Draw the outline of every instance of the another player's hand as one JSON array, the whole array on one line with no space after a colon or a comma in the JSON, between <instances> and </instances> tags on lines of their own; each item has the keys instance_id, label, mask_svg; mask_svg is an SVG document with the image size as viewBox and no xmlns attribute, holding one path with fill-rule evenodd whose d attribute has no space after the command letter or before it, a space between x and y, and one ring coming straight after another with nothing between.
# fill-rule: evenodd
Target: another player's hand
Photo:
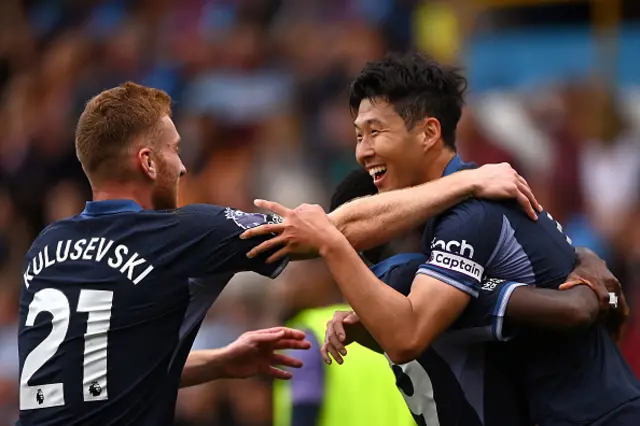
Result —
<instances>
[{"instance_id":1,"label":"another player's hand","mask_svg":"<svg viewBox=\"0 0 640 426\"><path fill-rule=\"evenodd\" d=\"M578 263L576 267L569 276L567 280L581 280L592 288L597 295L599 300L602 314L606 314L605 324L609 332L616 341L622 337L629 314L629 309L620 282L611 272L607 267L605 261L600 258L590 250L585 248L577 248L576 252L578 255ZM559 289L566 289L573 286L564 283Z\"/></svg>"},{"instance_id":2,"label":"another player's hand","mask_svg":"<svg viewBox=\"0 0 640 426\"><path fill-rule=\"evenodd\" d=\"M347 351L346 346L354 341L353 337L347 335L345 325L355 325L360 323L359 317L352 311L336 311L332 319L327 322L327 328L324 343L321 348L321 355L326 364L331 364L331 357L333 357L339 365L343 363L343 356L347 356Z\"/></svg>"},{"instance_id":3,"label":"another player's hand","mask_svg":"<svg viewBox=\"0 0 640 426\"><path fill-rule=\"evenodd\" d=\"M291 256L297 259L306 259L318 257L319 250L329 237L343 237L331 222L321 206L315 205L303 204L293 209L289 209L275 202L263 200L255 200L255 206L269 210L281 216L283 223L263 225L245 231L239 238L243 239L272 234L278 234L272 238L253 248L247 255L251 258L263 253L272 251L279 248L276 252L267 259L267 263L272 263L286 256Z\"/></svg>"},{"instance_id":4,"label":"another player's hand","mask_svg":"<svg viewBox=\"0 0 640 426\"><path fill-rule=\"evenodd\" d=\"M521 176L507 163L502 163L498 164L491 164L483 166L477 169L463 172L468 174L472 180L474 187L473 195L478 198L497 199L517 199L526 212L532 219L537 220L537 213L542 212L542 207L538 202L525 179Z\"/></svg>"},{"instance_id":5,"label":"another player's hand","mask_svg":"<svg viewBox=\"0 0 640 426\"><path fill-rule=\"evenodd\" d=\"M225 375L230 378L246 378L261 375L265 375L278 379L289 380L292 376L291 372L278 368L277 366L300 368L303 363L299 360L274 351L288 349L308 349L312 346L309 341L305 340L305 334L301 331L285 327L274 327L274 328L252 331L242 334L239 338L224 349L225 357L224 367Z\"/></svg>"}]
</instances>

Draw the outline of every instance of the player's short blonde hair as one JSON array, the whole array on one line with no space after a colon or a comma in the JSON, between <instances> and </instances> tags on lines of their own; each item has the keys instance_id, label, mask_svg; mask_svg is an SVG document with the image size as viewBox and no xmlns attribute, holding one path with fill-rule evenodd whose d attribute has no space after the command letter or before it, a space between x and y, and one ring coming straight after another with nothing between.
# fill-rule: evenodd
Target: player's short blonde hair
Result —
<instances>
[{"instance_id":1,"label":"player's short blonde hair","mask_svg":"<svg viewBox=\"0 0 640 426\"><path fill-rule=\"evenodd\" d=\"M136 140L154 132L165 115L171 116L171 97L164 91L136 84L131 81L102 92L89 101L80 117L76 128L75 139L76 154L91 183L107 179L127 180L131 172L123 162L123 156Z\"/></svg>"}]
</instances>

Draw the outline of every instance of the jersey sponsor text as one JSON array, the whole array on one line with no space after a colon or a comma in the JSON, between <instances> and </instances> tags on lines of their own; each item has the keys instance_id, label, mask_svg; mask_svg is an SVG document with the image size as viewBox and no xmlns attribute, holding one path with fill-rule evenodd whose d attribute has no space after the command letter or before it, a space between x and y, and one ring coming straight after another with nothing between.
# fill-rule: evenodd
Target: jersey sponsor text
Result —
<instances>
[{"instance_id":1,"label":"jersey sponsor text","mask_svg":"<svg viewBox=\"0 0 640 426\"><path fill-rule=\"evenodd\" d=\"M434 239L431 244L431 249L438 249L449 252L458 254L472 259L474 256L475 251L472 245L468 244L466 240L462 240L462 242L456 241L454 240L446 242L442 240L436 240Z\"/></svg>"}]
</instances>

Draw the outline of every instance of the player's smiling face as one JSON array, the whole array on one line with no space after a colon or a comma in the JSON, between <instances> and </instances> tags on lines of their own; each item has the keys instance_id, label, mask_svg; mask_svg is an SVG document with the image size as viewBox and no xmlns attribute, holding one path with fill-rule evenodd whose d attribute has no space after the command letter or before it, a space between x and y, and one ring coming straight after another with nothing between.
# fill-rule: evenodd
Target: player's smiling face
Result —
<instances>
[{"instance_id":1,"label":"player's smiling face","mask_svg":"<svg viewBox=\"0 0 640 426\"><path fill-rule=\"evenodd\" d=\"M180 177L186 173L186 169L183 164L180 157L180 137L171 118L165 115L161 120L160 130L156 141L154 150L157 166L157 174L154 183L152 198L154 209L167 209L176 208L178 203L178 188Z\"/></svg>"},{"instance_id":2,"label":"player's smiling face","mask_svg":"<svg viewBox=\"0 0 640 426\"><path fill-rule=\"evenodd\" d=\"M421 132L416 128L408 130L403 119L395 110L393 105L381 99L364 99L360 104L357 117L354 122L357 140L356 157L359 164L369 172L378 190L382 192L419 184L424 182L423 178L425 169L424 157L425 153Z\"/></svg>"}]
</instances>

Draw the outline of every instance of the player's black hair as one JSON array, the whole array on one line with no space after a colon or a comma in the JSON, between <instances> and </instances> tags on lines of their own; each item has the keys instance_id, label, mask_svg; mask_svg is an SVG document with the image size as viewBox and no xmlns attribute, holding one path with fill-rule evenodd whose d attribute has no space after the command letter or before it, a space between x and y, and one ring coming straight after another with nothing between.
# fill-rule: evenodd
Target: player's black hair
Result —
<instances>
[{"instance_id":1,"label":"player's black hair","mask_svg":"<svg viewBox=\"0 0 640 426\"><path fill-rule=\"evenodd\" d=\"M378 194L377 186L376 188L372 178L365 169L360 168L350 173L340 182L331 198L330 211L333 211L343 204L357 198Z\"/></svg>"},{"instance_id":2,"label":"player's black hair","mask_svg":"<svg viewBox=\"0 0 640 426\"><path fill-rule=\"evenodd\" d=\"M389 54L380 60L368 62L350 86L349 104L352 114L356 115L362 100L380 98L393 105L396 111L403 119L407 128L411 129L417 122L427 117L433 117L439 120L441 126L442 138L446 145L455 149L455 136L456 128L461 116L464 102L463 96L468 84L459 68L443 65L431 58L417 53Z\"/></svg>"},{"instance_id":3,"label":"player's black hair","mask_svg":"<svg viewBox=\"0 0 640 426\"><path fill-rule=\"evenodd\" d=\"M357 169L350 173L337 187L331 198L330 211L337 209L340 206L354 199L377 194L378 190L374 183L372 178L366 170L362 169ZM379 263L383 257L386 245L384 245L369 250L363 251L362 256L369 262L373 264Z\"/></svg>"}]
</instances>

